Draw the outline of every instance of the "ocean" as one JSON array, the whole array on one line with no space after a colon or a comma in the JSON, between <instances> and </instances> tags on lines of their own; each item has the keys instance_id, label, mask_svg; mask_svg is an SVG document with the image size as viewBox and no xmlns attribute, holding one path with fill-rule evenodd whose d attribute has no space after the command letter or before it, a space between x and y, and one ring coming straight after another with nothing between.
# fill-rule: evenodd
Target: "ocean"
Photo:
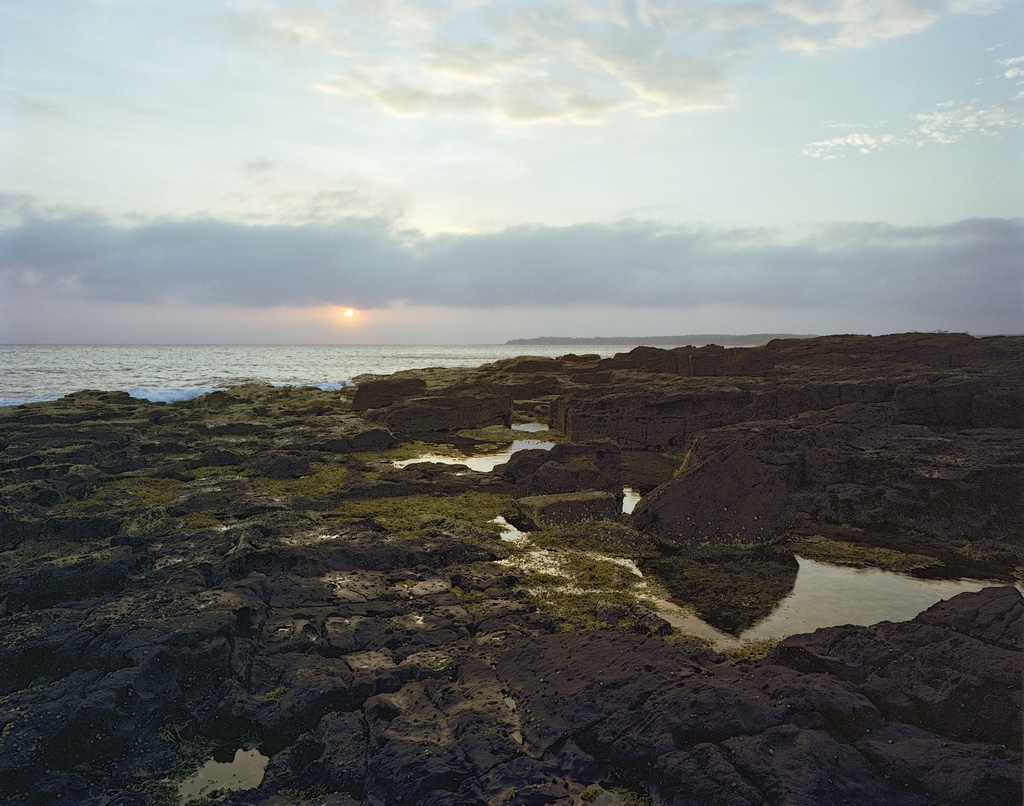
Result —
<instances>
[{"instance_id":1,"label":"ocean","mask_svg":"<svg viewBox=\"0 0 1024 806\"><path fill-rule=\"evenodd\" d=\"M631 350L634 345L495 345L0 345L0 407L56 399L79 390L125 391L133 396L154 401L171 402L194 398L213 391L253 381L285 386L316 386L330 391L351 383L353 378L364 373L387 374L406 369L432 367L473 367L505 358L526 355L556 357L570 353L595 353L605 357Z\"/></svg>"}]
</instances>

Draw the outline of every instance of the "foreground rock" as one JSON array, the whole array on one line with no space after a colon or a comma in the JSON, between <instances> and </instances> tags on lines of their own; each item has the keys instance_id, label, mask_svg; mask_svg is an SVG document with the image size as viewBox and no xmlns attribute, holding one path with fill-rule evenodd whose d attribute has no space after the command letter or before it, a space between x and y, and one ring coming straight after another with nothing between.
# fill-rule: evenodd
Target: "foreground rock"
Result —
<instances>
[{"instance_id":1,"label":"foreground rock","mask_svg":"<svg viewBox=\"0 0 1024 806\"><path fill-rule=\"evenodd\" d=\"M557 804L647 802L661 804L1019 804L1022 597L1014 587L994 587L941 603L908 623L833 628L787 639L762 661L729 660L675 634L629 592L636 579L616 557L638 562L683 596L697 580L718 592L706 600L738 630L752 611L747 599L768 610L796 574L789 540L803 535L927 553L930 573L1000 565L1005 576L1019 564L1013 497L1019 489L1013 341L915 337L885 340L872 359L870 339L768 347L761 352L642 350L612 359L519 360L465 372L425 371L418 382L378 386L360 416L342 394L251 386L173 405L146 403L119 393L85 392L51 403L0 409L0 804L174 804L179 779L211 756L229 760L237 748L257 748L270 759L259 787L217 797L236 804ZM489 474L436 462L393 467L413 434L461 445L476 443L468 426L501 424L540 407L563 413L575 438L549 455L528 454ZM539 495L601 500L611 509L577 513L543 534L547 552L571 551L581 576L553 609L534 591L554 578L516 563L533 552L503 540L498 515L521 519L518 501ZM682 470L640 505L642 533L616 518L621 484L634 471L652 481L676 455ZM829 384L810 396L808 376L821 372L846 377L858 401L833 405ZM616 413L590 395L629 383L635 405ZM676 444L640 444L628 434L661 435L671 420L687 432ZM722 417L739 399L730 384L748 396L740 421ZM729 588L744 568L764 589ZM775 386L771 417L750 418ZM649 415L657 399L671 415L658 425ZM566 633L565 626L596 623L609 629ZM924 367L943 376L919 390ZM683 534L687 515L702 526Z\"/></svg>"},{"instance_id":2,"label":"foreground rock","mask_svg":"<svg viewBox=\"0 0 1024 806\"><path fill-rule=\"evenodd\" d=\"M558 759L566 776L586 769L591 776L617 781L667 804L862 803L1015 803L1020 796L1020 714L1019 639L1024 611L1020 594L1013 588L991 589L940 603L912 622L864 628L834 628L787 640L763 663L727 665L680 652L677 647L639 636L590 634L516 639L496 667L525 715L525 747L542 758ZM956 657L957 671L948 676L929 673L941 657Z\"/></svg>"}]
</instances>

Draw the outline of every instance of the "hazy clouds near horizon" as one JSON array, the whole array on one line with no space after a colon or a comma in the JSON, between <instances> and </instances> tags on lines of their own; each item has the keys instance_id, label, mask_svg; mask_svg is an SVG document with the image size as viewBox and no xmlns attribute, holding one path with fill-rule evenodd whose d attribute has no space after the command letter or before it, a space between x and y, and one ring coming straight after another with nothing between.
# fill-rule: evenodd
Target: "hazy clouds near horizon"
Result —
<instances>
[{"instance_id":1,"label":"hazy clouds near horizon","mask_svg":"<svg viewBox=\"0 0 1024 806\"><path fill-rule=\"evenodd\" d=\"M124 226L95 215L46 215L31 210L0 230L0 290L9 300L25 294L150 304L169 302L257 307L335 304L363 309L383 308L396 303L470 308L557 307L568 305L646 306L759 305L783 310L827 306L840 301L847 310L937 313L976 332L1010 332L1019 328L1024 289L1020 268L1024 247L1024 221L979 218L936 227L901 227L871 223L822 226L788 240L772 229L720 230L637 221L569 226L520 226L484 234L425 235L396 229L388 219L351 217L324 224L250 226L210 219L160 220Z\"/></svg>"}]
</instances>

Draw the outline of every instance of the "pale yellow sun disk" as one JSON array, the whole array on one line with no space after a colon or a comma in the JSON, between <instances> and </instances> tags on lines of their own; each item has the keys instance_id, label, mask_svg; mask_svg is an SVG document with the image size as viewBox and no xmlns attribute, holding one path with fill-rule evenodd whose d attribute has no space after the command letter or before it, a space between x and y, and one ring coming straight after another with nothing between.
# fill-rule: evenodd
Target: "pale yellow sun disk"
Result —
<instances>
[{"instance_id":1,"label":"pale yellow sun disk","mask_svg":"<svg viewBox=\"0 0 1024 806\"><path fill-rule=\"evenodd\" d=\"M353 325L360 320L360 313L357 309L335 305L327 305L324 310L331 321L338 325Z\"/></svg>"}]
</instances>

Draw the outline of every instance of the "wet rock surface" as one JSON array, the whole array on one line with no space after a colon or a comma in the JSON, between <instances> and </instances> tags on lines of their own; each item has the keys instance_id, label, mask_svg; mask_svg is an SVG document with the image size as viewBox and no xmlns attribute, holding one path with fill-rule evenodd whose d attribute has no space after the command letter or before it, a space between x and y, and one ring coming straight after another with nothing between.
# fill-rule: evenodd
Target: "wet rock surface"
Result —
<instances>
[{"instance_id":1,"label":"wet rock surface","mask_svg":"<svg viewBox=\"0 0 1024 806\"><path fill-rule=\"evenodd\" d=\"M1009 578L1020 563L1020 340L919 334L875 340L856 337L776 343L752 350L638 350L613 358L516 359L473 370L429 370L368 390L356 414L347 393L244 386L175 405L147 403L116 392L82 392L54 402L0 410L0 804L174 804L179 780L212 755L229 759L236 748L258 748L271 759L257 789L217 794L210 802L245 804L578 804L584 802L682 804L1019 804L1022 603L1016 587L991 587L938 604L909 622L831 628L784 640L761 661L728 658L676 633L632 595L637 579L615 558L636 562L684 597L702 585L719 616L743 622L750 610L730 614L730 603L784 594L799 539L911 557L932 576L972 570ZM416 434L465 448L481 438L463 429L534 418L541 407L567 438L550 456L529 452L490 474L433 462L393 467ZM619 497L632 472L643 478L644 498L631 525L608 514L537 533L538 545L522 549L504 538L498 515L523 523L517 499L538 495ZM553 578L514 561L559 550L571 553L575 587L559 591L565 610L547 608L536 592ZM729 586L747 565L765 595Z\"/></svg>"}]
</instances>

